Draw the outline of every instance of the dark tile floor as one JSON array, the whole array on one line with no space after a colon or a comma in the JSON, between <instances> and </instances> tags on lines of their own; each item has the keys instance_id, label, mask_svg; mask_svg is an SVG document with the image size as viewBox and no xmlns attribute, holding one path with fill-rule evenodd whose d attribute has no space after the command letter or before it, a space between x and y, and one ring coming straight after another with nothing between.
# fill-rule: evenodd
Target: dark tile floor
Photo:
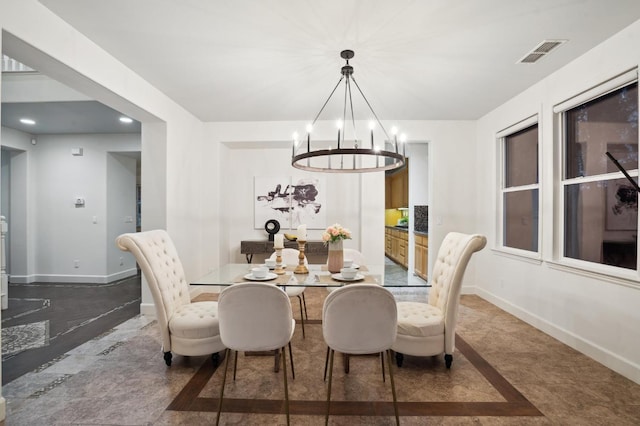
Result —
<instances>
[{"instance_id":1,"label":"dark tile floor","mask_svg":"<svg viewBox=\"0 0 640 426\"><path fill-rule=\"evenodd\" d=\"M2 373L3 385L54 360L68 351L96 337L140 313L141 283L140 275L108 284L51 283L9 284L9 308L2 312Z\"/></svg>"}]
</instances>

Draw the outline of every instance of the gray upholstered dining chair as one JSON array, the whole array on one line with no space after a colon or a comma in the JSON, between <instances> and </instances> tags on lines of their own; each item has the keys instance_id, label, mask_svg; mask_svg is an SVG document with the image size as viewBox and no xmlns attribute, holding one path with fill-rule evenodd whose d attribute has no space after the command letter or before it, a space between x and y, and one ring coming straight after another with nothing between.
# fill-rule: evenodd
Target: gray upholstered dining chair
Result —
<instances>
[{"instance_id":1,"label":"gray upholstered dining chair","mask_svg":"<svg viewBox=\"0 0 640 426\"><path fill-rule=\"evenodd\" d=\"M304 292L307 287L289 286L285 286L285 292L290 297L296 297L298 300L300 308L301 323L303 338L305 338L305 316L308 321L306 302ZM299 260L299 250L290 248L283 248L281 254L283 264L290 266L294 266L298 264ZM270 259L276 259L276 253L274 252L270 257ZM304 261L305 265L309 264L305 256ZM303 310L303 304L304 306L304 313Z\"/></svg>"},{"instance_id":2,"label":"gray upholstered dining chair","mask_svg":"<svg viewBox=\"0 0 640 426\"><path fill-rule=\"evenodd\" d=\"M224 288L220 294L218 300L221 340L227 348L216 423L218 425L222 409L227 370L231 351L263 351L277 350L282 353L286 418L289 425L289 406L285 346L289 347L292 371L293 376L293 356L290 342L295 330L295 321L292 316L291 305L288 295L279 287L263 283L240 283Z\"/></svg>"},{"instance_id":3,"label":"gray upholstered dining chair","mask_svg":"<svg viewBox=\"0 0 640 426\"><path fill-rule=\"evenodd\" d=\"M225 348L220 339L217 302L211 301L191 302L189 288L179 256L170 236L165 230L152 230L143 232L121 234L116 240L116 245L122 250L133 254L145 277L153 298L158 326L161 332L162 348L167 366L171 365L173 352L180 355L191 356L212 355L214 363L218 363L219 353Z\"/></svg>"},{"instance_id":4,"label":"gray upholstered dining chair","mask_svg":"<svg viewBox=\"0 0 640 426\"><path fill-rule=\"evenodd\" d=\"M395 340L397 331L397 307L395 299L389 290L375 284L351 284L339 288L327 295L323 305L322 322L324 339L330 350L330 361L325 424L328 424L330 409L333 367L335 350L344 354L359 355L380 353L382 362L384 380L384 356L386 352L392 391L394 410L397 424L399 424L397 401L390 350Z\"/></svg>"},{"instance_id":5,"label":"gray upholstered dining chair","mask_svg":"<svg viewBox=\"0 0 640 426\"><path fill-rule=\"evenodd\" d=\"M445 363L447 368L451 367L455 345L455 333L462 281L467 266L472 254L482 249L486 244L486 238L482 235L476 234L470 235L454 232L450 232L445 238L438 252L432 275L431 287L426 302L398 302L398 330L397 337L392 349L396 354L397 366L402 366L404 354L415 356L430 356L445 353Z\"/></svg>"}]
</instances>

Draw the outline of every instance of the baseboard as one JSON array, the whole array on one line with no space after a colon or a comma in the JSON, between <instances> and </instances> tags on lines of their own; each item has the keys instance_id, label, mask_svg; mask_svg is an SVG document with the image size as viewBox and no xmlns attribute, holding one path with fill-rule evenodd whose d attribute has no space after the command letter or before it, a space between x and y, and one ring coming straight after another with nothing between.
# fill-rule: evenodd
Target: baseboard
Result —
<instances>
[{"instance_id":1,"label":"baseboard","mask_svg":"<svg viewBox=\"0 0 640 426\"><path fill-rule=\"evenodd\" d=\"M138 271L136 267L127 270L121 271L111 274L106 277L109 283L112 282L128 278L134 276L138 275Z\"/></svg>"},{"instance_id":2,"label":"baseboard","mask_svg":"<svg viewBox=\"0 0 640 426\"><path fill-rule=\"evenodd\" d=\"M475 294L534 327L553 337L574 349L592 358L605 366L631 380L640 385L640 365L634 363L600 346L554 324L524 309L481 288L477 287L473 287Z\"/></svg>"},{"instance_id":3,"label":"baseboard","mask_svg":"<svg viewBox=\"0 0 640 426\"><path fill-rule=\"evenodd\" d=\"M156 316L155 305L152 303L141 303L140 306L140 314L150 318L154 318L155 320Z\"/></svg>"},{"instance_id":4,"label":"baseboard","mask_svg":"<svg viewBox=\"0 0 640 426\"><path fill-rule=\"evenodd\" d=\"M10 275L9 280L11 283L28 284L36 282L51 283L87 283L104 284L134 276L138 273L136 267L128 270L118 272L114 274L106 275L59 275L55 274L45 275Z\"/></svg>"},{"instance_id":5,"label":"baseboard","mask_svg":"<svg viewBox=\"0 0 640 426\"><path fill-rule=\"evenodd\" d=\"M6 402L5 398L0 396L0 421L4 421L6 418ZM0 391L1 389L1 383L0 385Z\"/></svg>"},{"instance_id":6,"label":"baseboard","mask_svg":"<svg viewBox=\"0 0 640 426\"><path fill-rule=\"evenodd\" d=\"M36 277L32 275L10 275L9 278L9 283L12 284L29 284L35 282L36 282Z\"/></svg>"}]
</instances>

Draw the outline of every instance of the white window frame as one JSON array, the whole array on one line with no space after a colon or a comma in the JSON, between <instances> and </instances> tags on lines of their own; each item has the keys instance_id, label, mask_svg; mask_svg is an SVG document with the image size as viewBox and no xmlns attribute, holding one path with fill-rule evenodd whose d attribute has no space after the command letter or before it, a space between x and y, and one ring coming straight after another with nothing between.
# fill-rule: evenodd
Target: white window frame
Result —
<instances>
[{"instance_id":1,"label":"white window frame","mask_svg":"<svg viewBox=\"0 0 640 426\"><path fill-rule=\"evenodd\" d=\"M542 258L542 187L541 183L542 175L542 169L541 165L542 161L541 125L538 112L496 133L496 138L498 158L497 163L497 182L496 237L494 250L518 258L541 262ZM537 252L510 247L504 245L504 197L505 193L527 190L533 190L538 189L538 248ZM506 137L537 124L538 142L538 182L534 184L505 188L506 180L506 164L505 147Z\"/></svg>"},{"instance_id":2,"label":"white window frame","mask_svg":"<svg viewBox=\"0 0 640 426\"><path fill-rule=\"evenodd\" d=\"M555 183L554 230L553 259L549 262L551 266L561 269L566 269L588 276L594 276L607 277L609 281L619 284L637 286L640 282L640 265L636 264L636 270L629 269L571 258L564 256L564 244L565 222L564 218L565 192L565 187L573 184L593 182L612 179L626 179L620 171L584 177L565 179L566 167L565 113L569 110L638 81L638 69L634 68L610 79L554 106L553 108L555 127L556 156L554 177ZM638 177L638 168L629 172L630 177ZM638 106L640 111L640 98ZM640 148L640 135L638 143Z\"/></svg>"}]
</instances>

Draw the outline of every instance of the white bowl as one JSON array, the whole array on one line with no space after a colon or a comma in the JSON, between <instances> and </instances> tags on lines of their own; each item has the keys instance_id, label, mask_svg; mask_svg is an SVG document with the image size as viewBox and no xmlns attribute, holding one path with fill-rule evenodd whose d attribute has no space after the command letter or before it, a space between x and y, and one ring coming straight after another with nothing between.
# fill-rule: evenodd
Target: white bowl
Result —
<instances>
[{"instance_id":1,"label":"white bowl","mask_svg":"<svg viewBox=\"0 0 640 426\"><path fill-rule=\"evenodd\" d=\"M346 268L351 268L353 264L353 260L351 259L344 259L343 262L343 267Z\"/></svg>"},{"instance_id":2,"label":"white bowl","mask_svg":"<svg viewBox=\"0 0 640 426\"><path fill-rule=\"evenodd\" d=\"M258 278L265 278L269 270L267 267L255 267L251 269L253 277Z\"/></svg>"},{"instance_id":3,"label":"white bowl","mask_svg":"<svg viewBox=\"0 0 640 426\"><path fill-rule=\"evenodd\" d=\"M274 259L266 259L265 262L265 266L266 266L271 269L276 267L276 260Z\"/></svg>"},{"instance_id":4,"label":"white bowl","mask_svg":"<svg viewBox=\"0 0 640 426\"><path fill-rule=\"evenodd\" d=\"M342 268L340 271L343 278L348 279L353 279L355 278L358 271L357 269L353 268Z\"/></svg>"}]
</instances>

